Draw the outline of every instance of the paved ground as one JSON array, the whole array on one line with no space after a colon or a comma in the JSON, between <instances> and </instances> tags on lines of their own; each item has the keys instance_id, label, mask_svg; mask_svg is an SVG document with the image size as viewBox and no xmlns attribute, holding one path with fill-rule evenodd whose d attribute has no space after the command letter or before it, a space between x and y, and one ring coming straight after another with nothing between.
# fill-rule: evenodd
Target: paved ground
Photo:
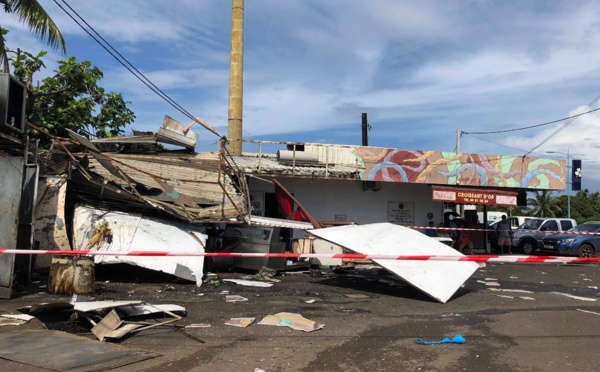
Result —
<instances>
[{"instance_id":1,"label":"paved ground","mask_svg":"<svg viewBox=\"0 0 600 372\"><path fill-rule=\"evenodd\" d=\"M199 288L192 284L173 281L166 277L142 278L135 271L99 270L97 299L137 299L152 303L172 303L186 306L189 315L177 324L210 323L210 328L186 329L182 332L164 328L147 330L117 342L124 347L162 353L160 357L116 369L120 371L251 371L258 367L268 372L281 371L482 371L486 370L535 371L596 371L600 362L597 346L600 342L600 303L551 293L557 292L595 299L600 298L600 275L598 266L578 265L489 264L476 272L447 304L439 304L389 276L385 271L377 268L353 269L331 276L313 277L303 272L276 277L282 281L269 288L246 287L227 283L217 286L207 283ZM258 322L263 316L279 312L297 312L309 319L326 324L324 329L306 333L288 328L253 324L244 329L222 324L231 317L256 317ZM0 302L0 312L5 313L24 305L65 300L70 298L30 290L18 293L15 299ZM466 339L466 344L420 345L414 339L436 340L460 334ZM46 371L42 369L0 359L2 370L25 371ZM39 320L33 320L28 325L0 327L0 332L45 328ZM247 297L249 302L225 303L222 290ZM492 291L490 288L527 290L534 293ZM485 286L491 279L497 279L499 287ZM244 274L229 273L219 278L240 277ZM365 295L365 298L351 298L346 295ZM309 299L317 299L313 304L304 303ZM93 338L89 333L81 336Z\"/></svg>"}]
</instances>

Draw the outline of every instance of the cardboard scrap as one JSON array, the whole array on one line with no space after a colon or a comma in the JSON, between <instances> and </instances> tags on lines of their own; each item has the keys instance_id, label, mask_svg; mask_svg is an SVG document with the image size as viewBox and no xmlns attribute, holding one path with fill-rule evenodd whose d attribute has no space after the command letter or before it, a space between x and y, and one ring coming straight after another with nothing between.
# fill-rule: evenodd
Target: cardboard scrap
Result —
<instances>
[{"instance_id":1,"label":"cardboard scrap","mask_svg":"<svg viewBox=\"0 0 600 372\"><path fill-rule=\"evenodd\" d=\"M296 330L301 330L307 332L309 332L324 328L324 324L318 323L303 317L301 314L284 312L273 315L269 315L263 318L258 324L264 325L285 326L289 327Z\"/></svg>"},{"instance_id":2,"label":"cardboard scrap","mask_svg":"<svg viewBox=\"0 0 600 372\"><path fill-rule=\"evenodd\" d=\"M224 323L227 325L244 328L250 325L256 318L245 317L242 317L238 318L232 318Z\"/></svg>"}]
</instances>

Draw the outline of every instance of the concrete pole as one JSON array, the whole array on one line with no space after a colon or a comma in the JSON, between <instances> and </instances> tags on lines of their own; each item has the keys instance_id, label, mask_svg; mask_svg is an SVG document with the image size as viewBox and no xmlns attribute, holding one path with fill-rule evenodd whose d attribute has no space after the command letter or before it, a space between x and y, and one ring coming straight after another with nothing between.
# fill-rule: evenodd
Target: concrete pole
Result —
<instances>
[{"instance_id":1,"label":"concrete pole","mask_svg":"<svg viewBox=\"0 0 600 372\"><path fill-rule=\"evenodd\" d=\"M244 0L233 0L232 5L232 26L231 41L230 64L229 100L228 117L228 137L229 141L228 148L229 152L233 155L241 155L242 151L242 124L243 102L243 41L244 19Z\"/></svg>"}]
</instances>

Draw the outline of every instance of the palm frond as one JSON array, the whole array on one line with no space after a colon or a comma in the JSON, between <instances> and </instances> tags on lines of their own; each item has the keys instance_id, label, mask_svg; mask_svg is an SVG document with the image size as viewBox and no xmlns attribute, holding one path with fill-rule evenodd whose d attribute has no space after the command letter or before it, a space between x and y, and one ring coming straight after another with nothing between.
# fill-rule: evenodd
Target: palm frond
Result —
<instances>
[{"instance_id":1,"label":"palm frond","mask_svg":"<svg viewBox=\"0 0 600 372\"><path fill-rule=\"evenodd\" d=\"M67 49L65 41L59 29L48 14L36 0L8 0L12 12L16 14L22 22L24 22L33 34L46 43L51 47L55 49L60 49L64 55Z\"/></svg>"}]
</instances>

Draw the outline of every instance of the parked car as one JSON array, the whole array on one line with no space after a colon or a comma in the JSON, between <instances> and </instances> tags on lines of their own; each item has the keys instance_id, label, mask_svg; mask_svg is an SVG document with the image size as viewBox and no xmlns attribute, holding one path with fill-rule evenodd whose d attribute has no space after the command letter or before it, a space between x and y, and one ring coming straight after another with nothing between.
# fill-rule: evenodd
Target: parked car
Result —
<instances>
[{"instance_id":1,"label":"parked car","mask_svg":"<svg viewBox=\"0 0 600 372\"><path fill-rule=\"evenodd\" d=\"M575 255L581 257L594 257L600 248L600 235L574 234L562 234L558 235L548 235L543 240L542 251L555 254L570 255ZM600 233L600 221L590 221L592 222L587 222L570 229L569 232L593 232Z\"/></svg>"},{"instance_id":2,"label":"parked car","mask_svg":"<svg viewBox=\"0 0 600 372\"><path fill-rule=\"evenodd\" d=\"M546 231L561 232L566 231L578 225L574 219L560 218L527 218L523 224L518 227L514 232L512 240L512 246L517 248L524 254L530 255L542 248L542 240L548 235Z\"/></svg>"}]
</instances>

